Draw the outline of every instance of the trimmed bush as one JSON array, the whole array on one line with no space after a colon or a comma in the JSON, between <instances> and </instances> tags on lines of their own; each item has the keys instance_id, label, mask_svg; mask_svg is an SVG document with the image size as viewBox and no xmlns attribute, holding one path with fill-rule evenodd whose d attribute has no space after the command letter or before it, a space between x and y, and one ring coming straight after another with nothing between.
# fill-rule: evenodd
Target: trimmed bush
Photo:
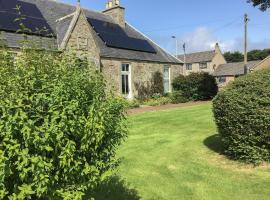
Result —
<instances>
[{"instance_id":1,"label":"trimmed bush","mask_svg":"<svg viewBox=\"0 0 270 200\"><path fill-rule=\"evenodd\" d=\"M211 99L216 95L218 91L218 87L216 82L215 77L207 73L191 73L190 75L186 76L181 75L174 79L172 84L174 90L182 92L183 96L188 99L191 100L197 101L198 100L207 100Z\"/></svg>"},{"instance_id":2,"label":"trimmed bush","mask_svg":"<svg viewBox=\"0 0 270 200\"><path fill-rule=\"evenodd\" d=\"M171 99L173 104L185 103L189 101L186 97L184 97L181 91L175 91L171 93L170 96Z\"/></svg>"},{"instance_id":3,"label":"trimmed bush","mask_svg":"<svg viewBox=\"0 0 270 200\"><path fill-rule=\"evenodd\" d=\"M126 136L125 117L123 113L125 107L112 97L107 97L104 91L104 84L100 75L83 59L77 59L74 55L70 55L41 51L37 51L24 49L16 59L6 51L0 51L0 164L0 199L82 199L85 191L93 189L99 181L102 175L115 167L115 152L117 147Z\"/></svg>"},{"instance_id":4,"label":"trimmed bush","mask_svg":"<svg viewBox=\"0 0 270 200\"><path fill-rule=\"evenodd\" d=\"M224 144L225 152L231 158L250 163L258 164L264 161L270 161L270 70L264 70L259 72L253 73L243 77L238 78L223 91L219 93L213 102L213 109L216 123Z\"/></svg>"}]
</instances>

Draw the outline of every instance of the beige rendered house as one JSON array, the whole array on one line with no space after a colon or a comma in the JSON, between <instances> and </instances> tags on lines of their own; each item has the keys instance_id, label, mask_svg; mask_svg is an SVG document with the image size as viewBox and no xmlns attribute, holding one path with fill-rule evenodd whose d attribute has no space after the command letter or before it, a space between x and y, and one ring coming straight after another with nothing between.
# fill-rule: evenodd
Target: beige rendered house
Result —
<instances>
[{"instance_id":1,"label":"beige rendered house","mask_svg":"<svg viewBox=\"0 0 270 200\"><path fill-rule=\"evenodd\" d=\"M270 69L270 56L269 56L263 60L256 65L253 69L250 70L252 71L256 71L264 69Z\"/></svg>"},{"instance_id":2,"label":"beige rendered house","mask_svg":"<svg viewBox=\"0 0 270 200\"><path fill-rule=\"evenodd\" d=\"M125 8L121 6L119 0L111 0L106 4L106 8L102 13L81 8L80 4L73 6L55 1L49 0L4 0L0 5L0 18L5 19L0 21L1 41L3 41L8 48L20 50L20 43L23 39L23 35L16 32L18 25L13 23L12 19L17 17L13 8L17 5L20 5L24 20L25 25L31 29L46 27L47 34L43 33L27 32L27 39L39 43L41 48L53 48L63 51L70 49L75 50L80 55L84 55L94 64L96 68L102 72L107 83L107 87L114 90L116 94L121 95L127 98L131 99L138 96L140 92L139 86L148 85L155 72L161 72L163 77L164 87L164 92L169 92L172 90L171 83L174 78L183 73L183 62L171 55L150 39L126 22L125 17Z\"/></svg>"},{"instance_id":3,"label":"beige rendered house","mask_svg":"<svg viewBox=\"0 0 270 200\"><path fill-rule=\"evenodd\" d=\"M180 60L185 61L185 65L184 72L185 75L189 75L190 73L199 72L206 72L212 74L213 74L216 68L221 64L225 64L227 62L226 61L224 57L218 44L218 42L215 46L215 50L209 51L199 52L183 55L179 55L178 57Z\"/></svg>"}]
</instances>

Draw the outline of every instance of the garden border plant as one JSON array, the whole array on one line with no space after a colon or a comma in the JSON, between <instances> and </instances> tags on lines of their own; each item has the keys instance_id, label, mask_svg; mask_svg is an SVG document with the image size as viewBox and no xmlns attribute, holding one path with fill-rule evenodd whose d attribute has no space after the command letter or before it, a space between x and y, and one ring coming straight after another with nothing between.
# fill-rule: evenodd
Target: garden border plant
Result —
<instances>
[{"instance_id":1,"label":"garden border plant","mask_svg":"<svg viewBox=\"0 0 270 200\"><path fill-rule=\"evenodd\" d=\"M0 198L25 199L82 199L86 191L94 188L104 174L116 167L115 153L116 149L126 136L127 131L125 123L124 105L118 100L112 96L107 96L105 92L103 78L85 59L78 59L75 55L68 52L62 53L23 48L17 56L5 50L0 50L0 145Z\"/></svg>"}]
</instances>

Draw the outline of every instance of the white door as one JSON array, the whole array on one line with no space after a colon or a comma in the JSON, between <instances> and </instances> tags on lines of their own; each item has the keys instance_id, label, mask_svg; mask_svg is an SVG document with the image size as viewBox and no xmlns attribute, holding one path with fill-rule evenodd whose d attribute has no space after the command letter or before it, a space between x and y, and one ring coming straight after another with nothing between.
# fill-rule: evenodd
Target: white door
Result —
<instances>
[{"instance_id":1,"label":"white door","mask_svg":"<svg viewBox=\"0 0 270 200\"><path fill-rule=\"evenodd\" d=\"M170 68L169 66L165 66L164 69L163 77L164 87L164 92L165 94L170 92Z\"/></svg>"}]
</instances>

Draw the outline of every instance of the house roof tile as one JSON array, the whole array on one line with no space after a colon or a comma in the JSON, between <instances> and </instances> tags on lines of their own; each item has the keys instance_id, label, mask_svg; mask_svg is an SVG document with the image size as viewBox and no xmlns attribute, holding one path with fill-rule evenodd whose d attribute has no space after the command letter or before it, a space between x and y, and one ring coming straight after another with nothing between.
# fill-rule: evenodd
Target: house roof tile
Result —
<instances>
[{"instance_id":1,"label":"house roof tile","mask_svg":"<svg viewBox=\"0 0 270 200\"><path fill-rule=\"evenodd\" d=\"M133 37L139 39L143 39L148 41L157 52L156 54L144 52L128 50L108 47L101 39L97 34L94 36L98 44L101 51L101 57L136 60L160 62L163 63L168 63L181 64L182 62L178 59L168 53L155 43L145 36L138 31L130 25L126 23L126 26L124 30L128 36ZM51 28L57 36L57 38L50 38L55 44L55 46L59 46L64 37L64 35L68 29L70 22L70 17L58 23L57 20L71 14L75 12L76 8L75 6L70 5L50 0L19 0L30 3L35 4ZM84 9L84 12L87 17L104 21L114 23L114 20L109 16L102 13ZM7 42L8 46L13 47L19 47L19 42L22 38L21 34L12 33L8 33L8 37L6 37ZM1 2L6 0L0 0Z\"/></svg>"},{"instance_id":2,"label":"house roof tile","mask_svg":"<svg viewBox=\"0 0 270 200\"><path fill-rule=\"evenodd\" d=\"M237 62L235 63L231 63L223 64L218 66L214 73L214 76L235 76L244 75L244 62ZM247 66L248 66L249 69L253 69L256 65L257 64L261 62L260 60L256 61L249 61Z\"/></svg>"},{"instance_id":3,"label":"house roof tile","mask_svg":"<svg viewBox=\"0 0 270 200\"><path fill-rule=\"evenodd\" d=\"M189 54L186 54L186 63L191 63L208 62L213 60L211 59L213 59L215 55L215 51L206 51L202 52L198 52ZM180 55L177 57L181 60L184 60L184 55Z\"/></svg>"}]
</instances>

